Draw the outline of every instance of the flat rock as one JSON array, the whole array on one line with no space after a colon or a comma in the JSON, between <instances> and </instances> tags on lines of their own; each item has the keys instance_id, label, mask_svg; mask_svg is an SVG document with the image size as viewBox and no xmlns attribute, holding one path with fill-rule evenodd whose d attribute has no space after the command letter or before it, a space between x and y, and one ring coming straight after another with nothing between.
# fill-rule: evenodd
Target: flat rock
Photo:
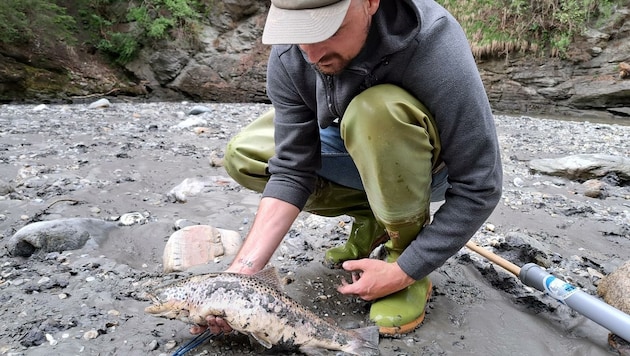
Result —
<instances>
[{"instance_id":1,"label":"flat rock","mask_svg":"<svg viewBox=\"0 0 630 356\"><path fill-rule=\"evenodd\" d=\"M529 166L532 171L553 176L562 176L572 180L586 180L605 176L611 173L616 174L621 181L630 181L630 159L622 156L609 155L603 154L579 154L560 158L548 159L534 159L529 162Z\"/></svg>"}]
</instances>

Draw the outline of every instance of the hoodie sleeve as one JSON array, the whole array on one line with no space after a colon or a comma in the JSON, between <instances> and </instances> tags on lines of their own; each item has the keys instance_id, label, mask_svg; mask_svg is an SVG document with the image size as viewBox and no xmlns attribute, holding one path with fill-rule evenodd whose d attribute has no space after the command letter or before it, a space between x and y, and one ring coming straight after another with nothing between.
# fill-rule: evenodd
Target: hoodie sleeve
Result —
<instances>
[{"instance_id":1,"label":"hoodie sleeve","mask_svg":"<svg viewBox=\"0 0 630 356\"><path fill-rule=\"evenodd\" d=\"M275 112L274 123L275 154L269 161L269 172L271 176L263 192L263 197L273 197L290 203L302 209L314 188L316 179L316 172L321 165L319 133L315 112L305 104L292 78L309 78L301 73L290 73L282 62L283 46L274 46L269 57L267 73L267 93L274 105Z\"/></svg>"}]
</instances>

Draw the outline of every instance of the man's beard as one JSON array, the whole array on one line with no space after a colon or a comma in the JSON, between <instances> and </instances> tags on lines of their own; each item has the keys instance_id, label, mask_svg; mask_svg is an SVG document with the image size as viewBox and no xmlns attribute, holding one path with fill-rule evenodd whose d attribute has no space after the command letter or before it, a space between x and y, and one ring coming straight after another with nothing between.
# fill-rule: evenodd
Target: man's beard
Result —
<instances>
[{"instance_id":1,"label":"man's beard","mask_svg":"<svg viewBox=\"0 0 630 356\"><path fill-rule=\"evenodd\" d=\"M338 54L333 54L324 58L319 62L326 63L332 63L332 66L321 65L318 63L315 64L316 69L321 73L325 75L335 75L339 74L347 67L350 62L350 60L342 57Z\"/></svg>"},{"instance_id":2,"label":"man's beard","mask_svg":"<svg viewBox=\"0 0 630 356\"><path fill-rule=\"evenodd\" d=\"M336 52L325 57L320 60L321 63L330 63L331 60L333 60L334 66L323 66L318 63L314 64L315 68L321 73L325 75L337 75L347 68L350 63L354 58L345 58ZM371 24L371 17L365 27L364 32L366 39L369 35ZM362 46L365 47L366 43Z\"/></svg>"}]
</instances>

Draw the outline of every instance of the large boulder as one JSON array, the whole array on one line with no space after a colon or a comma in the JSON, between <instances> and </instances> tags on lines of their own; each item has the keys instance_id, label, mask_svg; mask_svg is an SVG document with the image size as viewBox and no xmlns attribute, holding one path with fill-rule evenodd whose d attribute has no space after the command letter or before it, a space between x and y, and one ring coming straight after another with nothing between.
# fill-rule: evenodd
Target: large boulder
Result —
<instances>
[{"instance_id":1,"label":"large boulder","mask_svg":"<svg viewBox=\"0 0 630 356\"><path fill-rule=\"evenodd\" d=\"M564 157L544 159L534 159L529 162L530 169L535 172L553 176L561 176L568 179L584 181L594 178L598 178L613 174L622 182L630 181L630 158L619 156L603 154L581 154Z\"/></svg>"}]
</instances>

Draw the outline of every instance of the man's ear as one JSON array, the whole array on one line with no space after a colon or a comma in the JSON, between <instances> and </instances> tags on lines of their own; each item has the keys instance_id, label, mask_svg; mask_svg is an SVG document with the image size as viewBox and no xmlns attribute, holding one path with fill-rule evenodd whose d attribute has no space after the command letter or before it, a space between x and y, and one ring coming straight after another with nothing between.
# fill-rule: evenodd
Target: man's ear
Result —
<instances>
[{"instance_id":1,"label":"man's ear","mask_svg":"<svg viewBox=\"0 0 630 356\"><path fill-rule=\"evenodd\" d=\"M366 5L368 13L371 16L375 14L378 9L380 4L380 0L365 0Z\"/></svg>"}]
</instances>

